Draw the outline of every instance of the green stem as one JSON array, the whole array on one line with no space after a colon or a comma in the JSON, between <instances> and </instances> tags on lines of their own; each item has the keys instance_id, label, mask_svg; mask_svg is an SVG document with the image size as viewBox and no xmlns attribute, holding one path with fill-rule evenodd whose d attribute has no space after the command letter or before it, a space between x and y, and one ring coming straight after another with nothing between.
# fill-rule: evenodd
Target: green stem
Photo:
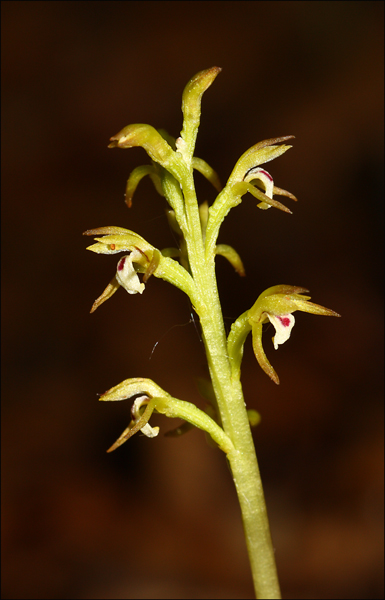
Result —
<instances>
[{"instance_id":1,"label":"green stem","mask_svg":"<svg viewBox=\"0 0 385 600\"><path fill-rule=\"evenodd\" d=\"M231 367L227 352L226 337L215 274L214 255L206 261L192 172L182 182L187 222L186 242L191 270L197 289L197 301L195 307L200 319L210 373L224 430L231 440L235 449L227 454L229 461L241 509L246 540L256 594L256 598L281 599L263 489L240 381L238 377L232 379Z\"/></svg>"}]
</instances>

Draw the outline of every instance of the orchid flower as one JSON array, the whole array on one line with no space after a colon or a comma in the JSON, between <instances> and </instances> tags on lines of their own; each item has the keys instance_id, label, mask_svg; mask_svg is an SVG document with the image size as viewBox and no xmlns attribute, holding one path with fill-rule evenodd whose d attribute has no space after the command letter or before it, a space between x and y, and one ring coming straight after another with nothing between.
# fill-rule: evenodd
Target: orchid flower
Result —
<instances>
[{"instance_id":1,"label":"orchid flower","mask_svg":"<svg viewBox=\"0 0 385 600\"><path fill-rule=\"evenodd\" d=\"M258 362L261 367L277 385L280 382L278 376L268 360L263 349L262 342L262 328L263 324L268 322L272 323L275 329L276 333L273 339L274 348L278 350L278 346L287 341L291 335L291 331L295 323L295 319L292 313L298 310L304 312L327 316L335 316L339 317L340 315L334 311L308 301L311 297L302 295L307 289L299 287L286 285L278 285L267 289L261 294L254 305L248 312L248 322L252 331L253 345L253 349Z\"/></svg>"},{"instance_id":2,"label":"orchid flower","mask_svg":"<svg viewBox=\"0 0 385 600\"><path fill-rule=\"evenodd\" d=\"M118 262L116 274L100 296L95 301L90 312L94 312L98 307L112 296L121 286L130 294L143 293L147 281L151 275L168 281L186 293L193 303L195 290L191 276L178 262L169 257L169 249L160 251L139 235L129 230L113 226L87 230L83 235L100 235L104 237L95 237L97 242L86 249L99 254L113 254L130 251L129 255L123 256ZM141 284L137 272L143 273L143 281Z\"/></svg>"}]
</instances>

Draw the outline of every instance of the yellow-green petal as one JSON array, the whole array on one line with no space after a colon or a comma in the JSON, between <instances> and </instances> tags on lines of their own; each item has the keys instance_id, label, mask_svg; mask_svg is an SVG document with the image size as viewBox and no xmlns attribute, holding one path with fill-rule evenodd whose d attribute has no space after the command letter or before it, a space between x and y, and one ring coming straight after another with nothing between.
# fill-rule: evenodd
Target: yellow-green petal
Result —
<instances>
[{"instance_id":1,"label":"yellow-green petal","mask_svg":"<svg viewBox=\"0 0 385 600\"><path fill-rule=\"evenodd\" d=\"M97 308L107 300L112 297L113 294L119 289L120 285L115 276L108 285L103 292L94 302L90 312L91 313L95 312Z\"/></svg>"},{"instance_id":2,"label":"yellow-green petal","mask_svg":"<svg viewBox=\"0 0 385 600\"><path fill-rule=\"evenodd\" d=\"M252 338L253 350L257 360L259 364L265 373L271 378L273 382L279 385L279 378L273 367L271 365L267 358L263 349L262 342L262 323L255 323L252 327Z\"/></svg>"}]
</instances>

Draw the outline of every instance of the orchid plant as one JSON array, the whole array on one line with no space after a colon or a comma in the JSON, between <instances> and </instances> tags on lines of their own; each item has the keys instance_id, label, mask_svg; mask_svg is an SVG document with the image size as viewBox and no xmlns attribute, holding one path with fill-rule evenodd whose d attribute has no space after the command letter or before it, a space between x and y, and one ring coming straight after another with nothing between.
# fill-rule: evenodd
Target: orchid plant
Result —
<instances>
[{"instance_id":1,"label":"orchid plant","mask_svg":"<svg viewBox=\"0 0 385 600\"><path fill-rule=\"evenodd\" d=\"M257 206L263 210L273 207L287 213L292 212L273 196L281 196L296 200L292 194L275 186L272 176L260 166L284 154L292 146L285 144L294 136L284 136L263 141L251 147L238 160L225 186L221 187L217 173L203 160L193 155L200 120L202 96L222 69L214 66L195 75L184 89L182 98L183 128L177 139L146 124L129 125L112 137L109 147L126 148L142 146L151 159L151 164L135 168L128 179L125 198L127 205L131 208L133 195L141 179L149 175L156 190L168 203L167 216L172 229L179 236L179 247L159 250L133 231L113 226L87 230L84 235L98 237L88 249L96 253L109 254L125 253L117 263L116 274L91 308L92 313L121 287L131 294L142 294L151 275L172 283L187 295L199 319L211 380L210 386L205 389L211 402L204 411L191 403L175 398L150 379L129 378L110 389L99 398L104 401L132 400L131 422L109 451L116 449L138 431L150 438L158 436L159 427L152 427L149 422L154 411L170 417L183 419L185 424L178 428L178 433L193 426L205 431L225 454L230 465L240 505L256 594L257 598L281 598L262 485L250 426L259 422L259 414L246 410L240 377L244 344L248 333L252 332L253 351L261 368L278 385L278 376L265 355L262 343L263 324L272 323L276 332L273 342L276 349L289 338L294 324L294 311L300 311L329 316L340 316L335 312L311 302L305 288L288 285L277 285L262 292L255 303L234 322L227 337L225 330L215 275L215 255L223 255L242 277L245 273L241 257L231 246L217 243L220 226L231 209L240 204L244 195L248 192L258 200ZM198 205L194 183L194 168L207 178L219 193L210 208L207 202Z\"/></svg>"}]
</instances>

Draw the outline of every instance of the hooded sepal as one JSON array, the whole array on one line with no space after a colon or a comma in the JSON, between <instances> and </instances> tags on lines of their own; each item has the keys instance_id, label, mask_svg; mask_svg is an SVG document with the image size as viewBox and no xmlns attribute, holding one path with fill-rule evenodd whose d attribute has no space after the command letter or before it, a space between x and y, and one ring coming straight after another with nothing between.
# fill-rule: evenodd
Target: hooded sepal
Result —
<instances>
[{"instance_id":1,"label":"hooded sepal","mask_svg":"<svg viewBox=\"0 0 385 600\"><path fill-rule=\"evenodd\" d=\"M178 181L181 180L185 172L185 165L179 154L172 149L172 148L164 138L156 129L149 125L145 124L133 124L125 127L117 134L110 138L111 142L108 147L112 148L116 147L125 149L137 146L143 147L152 160L162 166L176 177Z\"/></svg>"},{"instance_id":2,"label":"hooded sepal","mask_svg":"<svg viewBox=\"0 0 385 600\"><path fill-rule=\"evenodd\" d=\"M139 235L132 231L118 227L111 226L109 227L104 227L88 230L83 233L83 235L90 236L104 236L94 238L98 243L91 245L86 249L99 254L115 254L124 251L129 251L135 248L139 249L143 254L151 253L155 248Z\"/></svg>"},{"instance_id":3,"label":"hooded sepal","mask_svg":"<svg viewBox=\"0 0 385 600\"><path fill-rule=\"evenodd\" d=\"M240 181L244 181L250 171L254 169L260 165L271 161L285 153L285 152L293 146L284 144L276 146L281 142L295 138L291 135L289 136L283 136L262 141L248 149L240 158L237 162L228 180L227 185L231 185Z\"/></svg>"}]
</instances>

